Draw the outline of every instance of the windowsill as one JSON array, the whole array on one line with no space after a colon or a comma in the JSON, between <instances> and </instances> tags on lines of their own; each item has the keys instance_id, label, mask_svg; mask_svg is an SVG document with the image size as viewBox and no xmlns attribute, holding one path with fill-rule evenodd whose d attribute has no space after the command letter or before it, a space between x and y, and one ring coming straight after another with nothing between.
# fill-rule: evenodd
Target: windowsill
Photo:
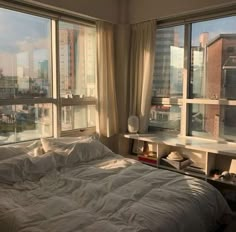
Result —
<instances>
[{"instance_id":1,"label":"windowsill","mask_svg":"<svg viewBox=\"0 0 236 232\"><path fill-rule=\"evenodd\" d=\"M231 156L236 156L236 144L229 144L212 140L210 140L185 136L178 136L171 134L170 134L163 132L157 132L159 133L135 134L124 134L124 137L127 138L139 140L154 143L164 144L167 145L180 147L199 150L208 152L217 153L218 153Z\"/></svg>"}]
</instances>

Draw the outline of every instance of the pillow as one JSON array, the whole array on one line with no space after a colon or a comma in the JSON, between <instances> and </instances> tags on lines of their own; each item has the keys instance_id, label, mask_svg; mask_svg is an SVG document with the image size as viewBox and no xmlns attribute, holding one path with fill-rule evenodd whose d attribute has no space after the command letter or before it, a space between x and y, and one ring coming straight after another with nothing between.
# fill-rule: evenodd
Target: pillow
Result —
<instances>
[{"instance_id":1,"label":"pillow","mask_svg":"<svg viewBox=\"0 0 236 232\"><path fill-rule=\"evenodd\" d=\"M23 145L18 145L14 146L10 145L1 146L0 149L0 182L9 183L14 183L18 181L22 181L24 178L23 172L24 170L24 164L25 160L29 158L29 153L30 155L34 154L34 150L39 148L38 147L41 143L40 139L39 141L36 141L31 144L27 146Z\"/></svg>"},{"instance_id":2,"label":"pillow","mask_svg":"<svg viewBox=\"0 0 236 232\"><path fill-rule=\"evenodd\" d=\"M38 155L42 155L44 152L42 148L42 145L40 140L37 140L30 144L26 146L27 145L6 145L0 146L0 161L11 158L17 156L23 155L28 153L34 156Z\"/></svg>"},{"instance_id":3,"label":"pillow","mask_svg":"<svg viewBox=\"0 0 236 232\"><path fill-rule=\"evenodd\" d=\"M106 156L114 155L114 153L108 148L99 141L91 138L84 139L78 139L74 142L70 142L67 139L67 143L63 143L61 139L59 141L56 139L41 139L43 147L47 147L48 152L39 156L33 156L28 153L23 152L22 155L19 155L19 151L14 150L16 154L16 156L0 161L0 182L11 184L21 181L27 180L34 181L38 180L47 173L51 171L56 170L61 167L68 166L72 166L81 162L86 162L98 159L102 159Z\"/></svg>"},{"instance_id":4,"label":"pillow","mask_svg":"<svg viewBox=\"0 0 236 232\"><path fill-rule=\"evenodd\" d=\"M26 148L30 150L34 150L34 149L39 147L42 146L41 141L42 140L37 140L32 143L26 146Z\"/></svg>"},{"instance_id":5,"label":"pillow","mask_svg":"<svg viewBox=\"0 0 236 232\"><path fill-rule=\"evenodd\" d=\"M8 145L6 146L1 146L0 149L0 161L11 158L17 156L24 155L22 154L27 154L30 150L29 148L20 146L14 146Z\"/></svg>"},{"instance_id":6,"label":"pillow","mask_svg":"<svg viewBox=\"0 0 236 232\"><path fill-rule=\"evenodd\" d=\"M45 152L42 146L41 140L38 140L36 141L26 147L32 151L28 152L28 154L35 157L36 156L40 156L44 154Z\"/></svg>"},{"instance_id":7,"label":"pillow","mask_svg":"<svg viewBox=\"0 0 236 232\"><path fill-rule=\"evenodd\" d=\"M71 137L66 137L50 138L46 138L49 140L57 140L59 142L70 143L75 142L81 140L90 139L94 139L94 136L86 135L85 136Z\"/></svg>"},{"instance_id":8,"label":"pillow","mask_svg":"<svg viewBox=\"0 0 236 232\"><path fill-rule=\"evenodd\" d=\"M14 183L26 180L34 181L38 180L47 173L51 171L55 170L59 167L65 166L65 163L66 159L64 155L63 156L54 152L49 152L39 156L32 156L28 154L23 155L14 157L1 161L0 162L0 182L3 183L10 184L14 184Z\"/></svg>"},{"instance_id":9,"label":"pillow","mask_svg":"<svg viewBox=\"0 0 236 232\"><path fill-rule=\"evenodd\" d=\"M46 152L50 151L54 151L58 150L61 151L65 151L70 145L71 144L75 142L79 142L89 140L93 139L92 138L87 136L83 136L79 137L68 137L50 138L41 138L41 143L44 151Z\"/></svg>"},{"instance_id":10,"label":"pillow","mask_svg":"<svg viewBox=\"0 0 236 232\"><path fill-rule=\"evenodd\" d=\"M101 159L107 156L111 156L115 154L107 147L99 141L95 140L92 140L90 141L79 143L74 144L69 153L68 154L67 163L66 161L67 166L70 166L76 164L80 162L87 162L95 160Z\"/></svg>"},{"instance_id":11,"label":"pillow","mask_svg":"<svg viewBox=\"0 0 236 232\"><path fill-rule=\"evenodd\" d=\"M61 139L59 140L55 138L53 139L42 138L41 140L43 147L45 151L52 151L59 152L64 155L67 156L66 165L72 165L79 162L86 162L91 161L96 159L100 159L108 155L110 155L114 154L113 152L99 141L89 137L90 138L80 139L79 140L72 142L68 142L68 140L64 142L63 143Z\"/></svg>"},{"instance_id":12,"label":"pillow","mask_svg":"<svg viewBox=\"0 0 236 232\"><path fill-rule=\"evenodd\" d=\"M24 161L28 156L29 155L26 154L22 155L18 155L14 157L0 161L0 182L10 184L23 180L23 171L22 173Z\"/></svg>"},{"instance_id":13,"label":"pillow","mask_svg":"<svg viewBox=\"0 0 236 232\"><path fill-rule=\"evenodd\" d=\"M48 152L40 156L37 156L33 157L29 156L25 159L24 160L22 168L22 173L23 171L22 178L24 180L29 180L33 181L38 180L47 173L53 170L56 170L57 166L57 163L52 152Z\"/></svg>"}]
</instances>

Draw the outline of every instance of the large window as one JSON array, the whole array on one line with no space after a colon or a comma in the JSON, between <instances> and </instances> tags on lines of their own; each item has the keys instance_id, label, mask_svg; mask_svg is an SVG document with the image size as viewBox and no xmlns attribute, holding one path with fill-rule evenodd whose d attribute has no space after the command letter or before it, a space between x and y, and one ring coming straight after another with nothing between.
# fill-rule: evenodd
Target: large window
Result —
<instances>
[{"instance_id":1,"label":"large window","mask_svg":"<svg viewBox=\"0 0 236 232\"><path fill-rule=\"evenodd\" d=\"M169 105L169 109L176 108L176 104L180 106L181 111L178 111L181 116L174 118L181 120L179 133L183 135L201 137L212 139L236 141L236 64L236 16L226 17L190 23L183 25L162 27L157 29L156 44L156 59L153 86L153 94L152 105L154 105L158 112L164 108L165 110L166 101ZM153 122L154 108L152 106L150 114L150 131L154 128L163 130L163 119L158 121L155 125ZM173 126L167 126L168 130L176 131L176 123L172 125L173 121L173 111L167 109L168 124ZM156 105L160 105L158 109Z\"/></svg>"},{"instance_id":2,"label":"large window","mask_svg":"<svg viewBox=\"0 0 236 232\"><path fill-rule=\"evenodd\" d=\"M52 124L52 84L51 61L51 20L26 14L4 9L0 9L0 98L0 143L14 142L37 138L44 136L52 136L53 131Z\"/></svg>"},{"instance_id":3,"label":"large window","mask_svg":"<svg viewBox=\"0 0 236 232\"><path fill-rule=\"evenodd\" d=\"M175 131L177 134L180 130L181 108L181 101L183 93L183 81L184 59L184 25L158 29L157 28L156 35L156 55L155 64L153 85L152 89L153 99L152 106L150 112L150 121L149 125L151 131L160 130L168 130ZM175 104L171 104L170 98L175 102Z\"/></svg>"},{"instance_id":4,"label":"large window","mask_svg":"<svg viewBox=\"0 0 236 232\"><path fill-rule=\"evenodd\" d=\"M30 98L41 97L39 98L51 97L52 93L51 82L51 35L51 23L49 19L47 19L0 8L0 27L1 31L0 36L0 99Z\"/></svg>"},{"instance_id":5,"label":"large window","mask_svg":"<svg viewBox=\"0 0 236 232\"><path fill-rule=\"evenodd\" d=\"M62 130L65 131L90 127L95 126L95 120L96 110L95 106L96 102L96 74L95 70L96 60L96 29L92 27L69 23L59 21L59 50L60 72L60 95L62 99L62 118L61 122Z\"/></svg>"},{"instance_id":6,"label":"large window","mask_svg":"<svg viewBox=\"0 0 236 232\"><path fill-rule=\"evenodd\" d=\"M89 24L85 25L78 22L78 24L64 22L54 19L49 16L43 17L35 16L31 14L0 8L0 117L0 144L12 143L57 135L61 135L63 131L92 127L96 126L96 77L95 73L96 55L96 31L95 26ZM58 47L58 54L56 51Z\"/></svg>"}]
</instances>

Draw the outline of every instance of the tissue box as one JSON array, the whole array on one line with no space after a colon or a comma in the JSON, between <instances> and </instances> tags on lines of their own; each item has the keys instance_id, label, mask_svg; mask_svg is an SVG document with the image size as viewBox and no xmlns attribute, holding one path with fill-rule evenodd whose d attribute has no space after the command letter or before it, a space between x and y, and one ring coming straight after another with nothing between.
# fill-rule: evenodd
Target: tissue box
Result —
<instances>
[{"instance_id":1,"label":"tissue box","mask_svg":"<svg viewBox=\"0 0 236 232\"><path fill-rule=\"evenodd\" d=\"M163 158L161 158L160 164L164 166L171 167L169 168L174 168L180 170L185 168L191 164L191 160L187 158L184 158L184 159L180 161L174 160L170 160L165 157Z\"/></svg>"}]
</instances>

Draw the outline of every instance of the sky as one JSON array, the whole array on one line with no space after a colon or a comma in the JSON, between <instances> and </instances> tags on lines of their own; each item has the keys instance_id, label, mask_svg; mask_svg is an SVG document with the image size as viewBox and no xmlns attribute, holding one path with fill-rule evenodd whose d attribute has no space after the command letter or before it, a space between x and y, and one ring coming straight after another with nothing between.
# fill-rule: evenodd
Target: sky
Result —
<instances>
[{"instance_id":1,"label":"sky","mask_svg":"<svg viewBox=\"0 0 236 232\"><path fill-rule=\"evenodd\" d=\"M6 52L9 53L15 53L23 51L29 46L33 44L34 46L38 46L39 48L43 46L47 46L50 38L50 20L43 18L13 11L0 8L0 53Z\"/></svg>"},{"instance_id":2,"label":"sky","mask_svg":"<svg viewBox=\"0 0 236 232\"><path fill-rule=\"evenodd\" d=\"M204 32L208 32L209 34L209 40L211 40L218 36L220 34L228 34L235 33L236 35L236 16L231 16L233 17L228 17L224 18L211 20L202 22L193 23L192 26L192 45L196 46L199 45L199 35Z\"/></svg>"},{"instance_id":3,"label":"sky","mask_svg":"<svg viewBox=\"0 0 236 232\"><path fill-rule=\"evenodd\" d=\"M236 16L230 16L232 17L227 17L216 19L199 22L192 23L192 38L191 45L194 46L199 46L199 37L201 33L208 32L209 34L209 42L220 34L236 34ZM184 25L178 25L180 26L176 26L172 27L177 35L178 35L179 46L182 47L184 46ZM169 30L169 28L164 28L160 30Z\"/></svg>"}]
</instances>

